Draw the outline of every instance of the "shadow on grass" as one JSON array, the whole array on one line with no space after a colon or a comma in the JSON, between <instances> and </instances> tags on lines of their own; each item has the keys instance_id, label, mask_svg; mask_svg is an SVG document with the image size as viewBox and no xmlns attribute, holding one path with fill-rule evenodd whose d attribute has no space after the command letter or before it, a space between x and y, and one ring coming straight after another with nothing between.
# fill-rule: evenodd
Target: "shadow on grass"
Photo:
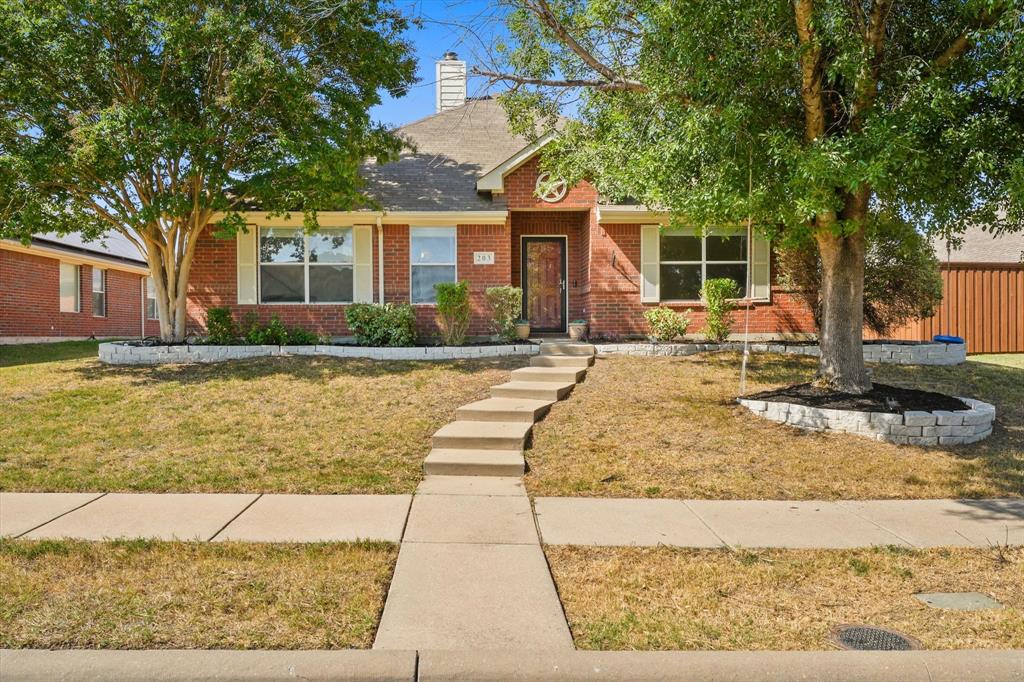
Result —
<instances>
[{"instance_id":1,"label":"shadow on grass","mask_svg":"<svg viewBox=\"0 0 1024 682\"><path fill-rule=\"evenodd\" d=\"M375 378L400 375L432 369L453 371L459 374L470 375L483 371L497 369L511 370L525 365L523 357L484 358L469 360L437 361L382 361L366 359L351 359L315 356L294 356L290 357L267 357L242 360L231 360L217 363L144 366L106 365L98 362L73 369L82 378L88 380L115 378L127 379L136 385L159 383L174 383L185 385L229 379L254 380L283 375L296 379L315 382L325 382L340 376Z\"/></svg>"},{"instance_id":2,"label":"shadow on grass","mask_svg":"<svg viewBox=\"0 0 1024 682\"><path fill-rule=\"evenodd\" d=\"M70 341L45 343L0 345L0 368L61 361L94 358L98 357L98 346L101 341L89 340L83 341Z\"/></svg>"}]
</instances>

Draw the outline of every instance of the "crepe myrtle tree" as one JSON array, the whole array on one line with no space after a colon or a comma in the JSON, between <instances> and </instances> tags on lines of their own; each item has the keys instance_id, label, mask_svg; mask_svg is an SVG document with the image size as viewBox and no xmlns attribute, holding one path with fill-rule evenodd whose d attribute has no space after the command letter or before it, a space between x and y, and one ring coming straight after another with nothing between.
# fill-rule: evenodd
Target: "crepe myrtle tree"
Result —
<instances>
[{"instance_id":1,"label":"crepe myrtle tree","mask_svg":"<svg viewBox=\"0 0 1024 682\"><path fill-rule=\"evenodd\" d=\"M408 44L399 37L408 24L386 1L352 0L327 7L303 0L7 0L0 8L0 235L28 240L33 233L81 231L88 239L116 229L144 253L155 282L162 340L179 341L185 337L187 283L199 235L214 220L222 238L246 228L238 210L256 206L302 212L307 230L316 229L317 210L349 208L361 200L357 171L364 158L388 159L400 149L399 140L367 115L383 91L400 97L413 80L414 65Z\"/></svg>"},{"instance_id":2,"label":"crepe myrtle tree","mask_svg":"<svg viewBox=\"0 0 1024 682\"><path fill-rule=\"evenodd\" d=\"M493 63L476 73L513 86L503 97L513 122L523 131L554 126L562 103L572 97L578 113L544 154L544 167L571 180L590 177L611 199L629 197L698 228L750 220L779 245L815 244L821 263L820 386L860 394L871 387L862 356L865 226L880 213L896 214L925 232L954 237L971 223L996 232L1020 229L1024 220L1024 49L1020 0L639 0L502 0L509 39L496 44Z\"/></svg>"}]
</instances>

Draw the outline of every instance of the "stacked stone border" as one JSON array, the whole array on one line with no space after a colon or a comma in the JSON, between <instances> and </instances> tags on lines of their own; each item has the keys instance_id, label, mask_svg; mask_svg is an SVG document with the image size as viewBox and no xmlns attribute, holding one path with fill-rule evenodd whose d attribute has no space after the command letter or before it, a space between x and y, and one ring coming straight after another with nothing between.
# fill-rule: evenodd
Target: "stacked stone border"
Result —
<instances>
[{"instance_id":1,"label":"stacked stone border","mask_svg":"<svg viewBox=\"0 0 1024 682\"><path fill-rule=\"evenodd\" d=\"M966 361L967 344L950 344L933 342L905 343L865 343L863 348L865 362L897 364L926 365L957 365ZM704 352L728 350L741 351L744 345L739 342L728 342L717 344L695 343L625 343L595 344L599 355L662 356L686 356ZM755 342L748 345L751 352L820 356L820 349L818 345L778 342Z\"/></svg>"},{"instance_id":2,"label":"stacked stone border","mask_svg":"<svg viewBox=\"0 0 1024 682\"><path fill-rule=\"evenodd\" d=\"M974 399L959 397L971 409L954 411L908 411L902 414L816 408L789 403L738 398L739 403L760 417L808 430L844 432L896 444L926 446L967 444L982 440L991 434L996 412L994 405Z\"/></svg>"},{"instance_id":3,"label":"stacked stone border","mask_svg":"<svg viewBox=\"0 0 1024 682\"><path fill-rule=\"evenodd\" d=\"M273 356L321 356L383 360L424 360L433 361L533 355L539 353L539 346L531 344L480 346L388 347L368 347L344 345L308 345L300 346L254 345L223 346L217 345L167 345L143 346L111 342L99 344L99 360L105 363L116 365L149 365L195 363L205 363Z\"/></svg>"}]
</instances>

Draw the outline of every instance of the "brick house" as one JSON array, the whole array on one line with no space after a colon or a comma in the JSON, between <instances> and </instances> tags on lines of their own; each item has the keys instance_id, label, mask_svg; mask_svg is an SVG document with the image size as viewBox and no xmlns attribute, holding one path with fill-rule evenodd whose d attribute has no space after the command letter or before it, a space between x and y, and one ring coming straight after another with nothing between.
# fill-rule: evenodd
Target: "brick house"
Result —
<instances>
[{"instance_id":1,"label":"brick house","mask_svg":"<svg viewBox=\"0 0 1024 682\"><path fill-rule=\"evenodd\" d=\"M510 284L524 288L524 316L535 331L562 333L570 320L587 320L592 336L627 337L645 334L644 309L659 305L690 311L692 332L704 326L698 294L703 278L734 277L744 294L743 316L754 339L813 333L813 321L802 302L773 283L770 246L756 234L722 229L698 237L692 230L664 231L667 216L636 206L605 203L590 182L567 186L540 175L538 155L547 138L531 142L510 132L501 106L491 98L466 99L465 64L450 54L438 64L437 113L398 129L413 147L392 164L363 166L368 192L379 204L379 210L319 213L320 232L303 236L300 215L274 219L263 213L247 213L248 232L228 240L216 238L210 226L200 239L190 280L189 327L202 328L207 307L228 306L240 317L250 311L337 337L350 336L344 317L346 302L400 302L413 304L422 333L434 332L433 283L466 279L470 283L473 309L470 335L491 334L484 294L487 287Z\"/></svg>"},{"instance_id":2,"label":"brick house","mask_svg":"<svg viewBox=\"0 0 1024 682\"><path fill-rule=\"evenodd\" d=\"M115 234L108 235L101 241L85 242L76 234L63 236L45 234L34 237L28 246L16 241L0 240L0 343L16 343L90 338L120 338L159 335L159 325L146 262L130 242Z\"/></svg>"}]
</instances>

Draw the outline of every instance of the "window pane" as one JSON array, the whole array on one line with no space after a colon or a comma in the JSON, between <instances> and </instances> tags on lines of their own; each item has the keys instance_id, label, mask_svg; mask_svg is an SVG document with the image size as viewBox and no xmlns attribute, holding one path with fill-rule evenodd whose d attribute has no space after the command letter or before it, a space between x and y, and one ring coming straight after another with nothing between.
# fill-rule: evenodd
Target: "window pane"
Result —
<instances>
[{"instance_id":1,"label":"window pane","mask_svg":"<svg viewBox=\"0 0 1024 682\"><path fill-rule=\"evenodd\" d=\"M743 297L746 287L746 274L747 268L746 264L708 264L706 267L706 274L709 279L722 278L729 278L734 280L737 284L737 289Z\"/></svg>"},{"instance_id":2,"label":"window pane","mask_svg":"<svg viewBox=\"0 0 1024 682\"><path fill-rule=\"evenodd\" d=\"M304 259L304 238L302 230L279 228L263 228L260 233L260 244L259 252L260 262L271 263L301 263Z\"/></svg>"},{"instance_id":3,"label":"window pane","mask_svg":"<svg viewBox=\"0 0 1024 682\"><path fill-rule=\"evenodd\" d=\"M152 320L158 319L158 312L156 303L155 299L149 298L151 299L147 299L146 306L146 311L147 319Z\"/></svg>"},{"instance_id":4,"label":"window pane","mask_svg":"<svg viewBox=\"0 0 1024 682\"><path fill-rule=\"evenodd\" d=\"M660 296L662 300L698 300L701 283L701 265L671 265L661 264L660 269Z\"/></svg>"},{"instance_id":5,"label":"window pane","mask_svg":"<svg viewBox=\"0 0 1024 682\"><path fill-rule=\"evenodd\" d=\"M316 233L309 236L309 263L319 262L324 263L353 263L353 257L352 228L341 228L339 229L323 229Z\"/></svg>"},{"instance_id":6,"label":"window pane","mask_svg":"<svg viewBox=\"0 0 1024 682\"><path fill-rule=\"evenodd\" d=\"M97 292L104 291L104 270L93 267L92 270L92 291Z\"/></svg>"},{"instance_id":7,"label":"window pane","mask_svg":"<svg viewBox=\"0 0 1024 682\"><path fill-rule=\"evenodd\" d=\"M267 303L280 302L294 302L301 303L305 301L304 265L261 265L260 270L260 282L261 302Z\"/></svg>"},{"instance_id":8,"label":"window pane","mask_svg":"<svg viewBox=\"0 0 1024 682\"><path fill-rule=\"evenodd\" d=\"M94 316L103 317L106 315L105 302L105 293L101 291L94 291L92 294L92 302L93 314Z\"/></svg>"},{"instance_id":9,"label":"window pane","mask_svg":"<svg viewBox=\"0 0 1024 682\"><path fill-rule=\"evenodd\" d=\"M411 228L410 260L414 264L426 264L433 263L454 264L456 260L456 228Z\"/></svg>"},{"instance_id":10,"label":"window pane","mask_svg":"<svg viewBox=\"0 0 1024 682\"><path fill-rule=\"evenodd\" d=\"M662 235L660 242L660 261L701 261L701 250L700 237L686 235Z\"/></svg>"},{"instance_id":11,"label":"window pane","mask_svg":"<svg viewBox=\"0 0 1024 682\"><path fill-rule=\"evenodd\" d=\"M413 303L431 303L436 301L436 293L433 288L434 284L444 282L455 282L455 266L431 266L417 265L412 267L412 286L411 299Z\"/></svg>"},{"instance_id":12,"label":"window pane","mask_svg":"<svg viewBox=\"0 0 1024 682\"><path fill-rule=\"evenodd\" d=\"M146 280L146 290L147 298L155 299L156 295L155 282L152 276L148 276Z\"/></svg>"},{"instance_id":13,"label":"window pane","mask_svg":"<svg viewBox=\"0 0 1024 682\"><path fill-rule=\"evenodd\" d=\"M745 234L737 236L710 236L706 238L707 260L712 261L747 261L747 247Z\"/></svg>"},{"instance_id":14,"label":"window pane","mask_svg":"<svg viewBox=\"0 0 1024 682\"><path fill-rule=\"evenodd\" d=\"M309 294L311 303L322 302L349 302L353 300L353 266L317 265L309 267Z\"/></svg>"},{"instance_id":15,"label":"window pane","mask_svg":"<svg viewBox=\"0 0 1024 682\"><path fill-rule=\"evenodd\" d=\"M59 286L60 312L79 312L79 267L76 265L61 263L59 267L60 281Z\"/></svg>"}]
</instances>

